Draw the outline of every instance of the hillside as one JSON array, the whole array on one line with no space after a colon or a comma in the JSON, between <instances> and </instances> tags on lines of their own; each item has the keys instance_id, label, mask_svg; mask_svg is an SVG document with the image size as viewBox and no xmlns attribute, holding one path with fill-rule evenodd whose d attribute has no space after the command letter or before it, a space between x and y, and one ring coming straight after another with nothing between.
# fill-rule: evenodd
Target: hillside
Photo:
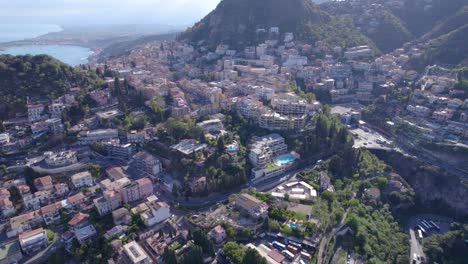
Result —
<instances>
[{"instance_id":1,"label":"hillside","mask_svg":"<svg viewBox=\"0 0 468 264\"><path fill-rule=\"evenodd\" d=\"M22 56L0 55L0 106L1 116L5 117L19 111L23 111L25 108L26 97L35 98L55 98L60 96L67 92L72 87L89 85L98 78L78 68L73 68L49 56L44 55L32 56L28 55Z\"/></svg>"},{"instance_id":2,"label":"hillside","mask_svg":"<svg viewBox=\"0 0 468 264\"><path fill-rule=\"evenodd\" d=\"M101 62L109 58L118 57L129 54L132 50L136 48L137 46L156 41L172 40L176 38L176 33L169 33L167 34L157 35L153 35L141 37L134 40L126 41L121 41L109 45L100 52L98 60Z\"/></svg>"},{"instance_id":3,"label":"hillside","mask_svg":"<svg viewBox=\"0 0 468 264\"><path fill-rule=\"evenodd\" d=\"M435 26L432 30L425 34L422 38L424 40L428 40L436 38L449 33L452 31L456 30L466 25L468 25L468 4L461 9L453 15L444 20Z\"/></svg>"},{"instance_id":4,"label":"hillside","mask_svg":"<svg viewBox=\"0 0 468 264\"><path fill-rule=\"evenodd\" d=\"M401 19L414 36L419 37L425 34L435 27L440 22L453 15L466 5L466 0L435 0L431 1L421 0L404 0L402 6L392 6L392 13Z\"/></svg>"},{"instance_id":5,"label":"hillside","mask_svg":"<svg viewBox=\"0 0 468 264\"><path fill-rule=\"evenodd\" d=\"M370 38L382 52L389 52L400 47L406 42L410 41L413 37L411 32L407 28L404 22L399 17L395 16L387 6L379 4L367 4L367 1L362 0L359 5L355 2L341 1L334 1L325 3L319 6L332 15L352 18L355 25L360 29L361 33ZM379 1L373 1L377 3Z\"/></svg>"},{"instance_id":6,"label":"hillside","mask_svg":"<svg viewBox=\"0 0 468 264\"><path fill-rule=\"evenodd\" d=\"M321 10L310 1L304 0L222 0L216 9L181 35L180 39L187 40L192 43L197 44L202 43L207 46L213 47L221 43L228 44L234 47L243 47L255 44L263 39L256 33L256 29L268 29L272 27L279 27L281 32L294 32L296 39L312 42L320 40L331 46L352 46L371 42L366 37L357 31L351 21L336 18Z\"/></svg>"},{"instance_id":7,"label":"hillside","mask_svg":"<svg viewBox=\"0 0 468 264\"><path fill-rule=\"evenodd\" d=\"M454 65L460 64L468 59L468 24L467 24L447 34L441 36L431 41L430 42L424 53L422 60L425 65L437 63L453 64Z\"/></svg>"}]
</instances>

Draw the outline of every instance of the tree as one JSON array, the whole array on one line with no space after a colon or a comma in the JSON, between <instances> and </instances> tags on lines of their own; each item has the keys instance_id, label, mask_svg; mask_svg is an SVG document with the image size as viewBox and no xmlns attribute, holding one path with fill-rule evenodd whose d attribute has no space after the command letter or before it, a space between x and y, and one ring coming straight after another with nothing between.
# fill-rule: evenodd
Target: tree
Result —
<instances>
[{"instance_id":1,"label":"tree","mask_svg":"<svg viewBox=\"0 0 468 264\"><path fill-rule=\"evenodd\" d=\"M241 264L244 258L244 255L245 253L243 248L235 242L228 242L224 245L223 250L226 256L230 259L232 263L237 264Z\"/></svg>"},{"instance_id":2,"label":"tree","mask_svg":"<svg viewBox=\"0 0 468 264\"><path fill-rule=\"evenodd\" d=\"M260 255L256 249L248 248L247 247L242 263L245 264L266 264L268 263L266 259Z\"/></svg>"},{"instance_id":3,"label":"tree","mask_svg":"<svg viewBox=\"0 0 468 264\"><path fill-rule=\"evenodd\" d=\"M6 131L5 124L4 126L4 121L2 120L0 120L0 132L3 133Z\"/></svg>"},{"instance_id":4,"label":"tree","mask_svg":"<svg viewBox=\"0 0 468 264\"><path fill-rule=\"evenodd\" d=\"M174 250L168 247L167 246L164 250L163 257L164 263L167 264L177 264L177 259Z\"/></svg>"},{"instance_id":5,"label":"tree","mask_svg":"<svg viewBox=\"0 0 468 264\"><path fill-rule=\"evenodd\" d=\"M94 179L98 178L101 174L102 167L98 164L90 164L88 167L88 169Z\"/></svg>"},{"instance_id":6,"label":"tree","mask_svg":"<svg viewBox=\"0 0 468 264\"><path fill-rule=\"evenodd\" d=\"M223 139L221 138L219 138L217 142L218 151L219 153L223 153L225 149L225 144Z\"/></svg>"},{"instance_id":7,"label":"tree","mask_svg":"<svg viewBox=\"0 0 468 264\"><path fill-rule=\"evenodd\" d=\"M207 238L207 234L204 231L200 230L195 230L192 235L195 245L197 245L201 247L204 253L210 255L210 256L214 256L214 250L212 242Z\"/></svg>"},{"instance_id":8,"label":"tree","mask_svg":"<svg viewBox=\"0 0 468 264\"><path fill-rule=\"evenodd\" d=\"M188 251L185 255L183 259L183 263L186 264L202 264L204 263L203 259L203 255L201 247L196 245L193 245Z\"/></svg>"}]
</instances>

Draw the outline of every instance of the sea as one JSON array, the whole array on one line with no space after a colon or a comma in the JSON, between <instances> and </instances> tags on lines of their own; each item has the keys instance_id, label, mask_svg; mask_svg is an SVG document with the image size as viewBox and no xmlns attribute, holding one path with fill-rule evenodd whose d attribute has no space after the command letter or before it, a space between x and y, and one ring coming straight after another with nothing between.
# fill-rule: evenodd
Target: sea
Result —
<instances>
[{"instance_id":1,"label":"sea","mask_svg":"<svg viewBox=\"0 0 468 264\"><path fill-rule=\"evenodd\" d=\"M88 58L93 52L89 49L84 47L64 45L26 45L24 46L16 46L0 49L0 54L22 55L29 54L33 55L46 54L54 57L63 62L73 66L88 63ZM37 37L49 33L62 31L61 27L57 25L47 24L0 24L0 43L23 40Z\"/></svg>"}]
</instances>

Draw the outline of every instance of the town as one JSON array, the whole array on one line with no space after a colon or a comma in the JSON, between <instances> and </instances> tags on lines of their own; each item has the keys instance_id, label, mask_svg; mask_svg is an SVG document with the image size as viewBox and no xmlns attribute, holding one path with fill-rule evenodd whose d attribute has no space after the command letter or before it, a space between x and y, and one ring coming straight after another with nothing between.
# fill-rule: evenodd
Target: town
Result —
<instances>
[{"instance_id":1,"label":"town","mask_svg":"<svg viewBox=\"0 0 468 264\"><path fill-rule=\"evenodd\" d=\"M366 150L393 151L440 162L430 146L468 146L468 100L464 90L459 89L457 71L438 65L429 66L421 71L411 68L409 63L420 56L424 44L407 43L402 47L384 55L368 45L347 48L326 46L323 42L307 43L297 40L294 33L272 27L256 29L258 35L267 36L264 42L238 50L223 43L211 50L203 45L194 46L180 40L151 42L139 46L126 55L82 66L83 71L91 72L99 78L98 85L72 88L59 98L26 97L25 111L1 123L0 145L2 156L0 189L1 233L0 263L49 263L63 252L77 258L78 263L179 263L183 259L190 259L192 263L243 263L244 258L258 257L260 263L342 263L365 263L366 255L345 246L354 234L349 216L356 222L360 211L370 213L370 208L385 199L394 200L392 212L410 206L415 193L405 180L379 161ZM448 230L450 219L432 219L432 233L419 226L420 236ZM466 178L467 164L455 164L449 170ZM343 170L349 166L357 169L349 177ZM397 238L407 242L400 231L394 231ZM382 215L390 214L387 208L381 210Z\"/></svg>"}]
</instances>

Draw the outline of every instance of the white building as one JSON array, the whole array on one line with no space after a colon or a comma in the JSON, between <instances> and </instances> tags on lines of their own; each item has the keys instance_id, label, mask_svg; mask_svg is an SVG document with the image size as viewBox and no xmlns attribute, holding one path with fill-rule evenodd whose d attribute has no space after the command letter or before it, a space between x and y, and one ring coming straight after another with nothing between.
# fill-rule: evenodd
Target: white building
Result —
<instances>
[{"instance_id":1,"label":"white building","mask_svg":"<svg viewBox=\"0 0 468 264\"><path fill-rule=\"evenodd\" d=\"M285 143L285 139L278 134L271 134L266 136L254 138L255 141L251 148L251 150L249 154L249 158L251 162L254 167L265 167L268 163L272 162L273 157L276 156L281 155L286 153L288 147Z\"/></svg>"},{"instance_id":2,"label":"white building","mask_svg":"<svg viewBox=\"0 0 468 264\"><path fill-rule=\"evenodd\" d=\"M5 145L9 143L10 143L10 137L8 133L4 133L0 134L0 145Z\"/></svg>"},{"instance_id":3,"label":"white building","mask_svg":"<svg viewBox=\"0 0 468 264\"><path fill-rule=\"evenodd\" d=\"M45 161L47 165L52 166L65 166L73 164L77 162L76 152L69 150L68 151L56 152L45 152L44 155Z\"/></svg>"},{"instance_id":4,"label":"white building","mask_svg":"<svg viewBox=\"0 0 468 264\"><path fill-rule=\"evenodd\" d=\"M128 243L123 246L122 263L129 264L148 264L153 263L153 262L142 247L137 243L137 242L133 241L129 243Z\"/></svg>"},{"instance_id":5,"label":"white building","mask_svg":"<svg viewBox=\"0 0 468 264\"><path fill-rule=\"evenodd\" d=\"M93 179L91 173L87 171L85 171L72 175L71 177L71 181L73 185L75 188L88 187L93 185Z\"/></svg>"},{"instance_id":6,"label":"white building","mask_svg":"<svg viewBox=\"0 0 468 264\"><path fill-rule=\"evenodd\" d=\"M100 129L98 130L88 131L80 133L79 138L80 142L83 144L89 144L93 142L98 142L104 140L117 139L118 137L118 130L116 129Z\"/></svg>"}]
</instances>

